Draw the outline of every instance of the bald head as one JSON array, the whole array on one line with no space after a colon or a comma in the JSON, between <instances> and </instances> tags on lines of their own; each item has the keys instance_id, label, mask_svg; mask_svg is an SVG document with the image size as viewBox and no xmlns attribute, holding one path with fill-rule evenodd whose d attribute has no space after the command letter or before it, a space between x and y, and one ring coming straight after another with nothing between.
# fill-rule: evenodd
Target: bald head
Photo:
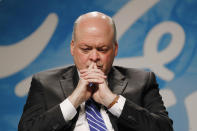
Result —
<instances>
[{"instance_id":1,"label":"bald head","mask_svg":"<svg viewBox=\"0 0 197 131\"><path fill-rule=\"evenodd\" d=\"M84 31L90 31L94 32L94 30L97 31L98 29L102 29L103 36L104 35L112 35L113 40L116 44L116 29L115 24L112 18L111 17L99 12L90 12L85 14L84 14L78 17L75 22L74 24L72 36L72 40L75 41L77 40L79 32Z\"/></svg>"}]
</instances>

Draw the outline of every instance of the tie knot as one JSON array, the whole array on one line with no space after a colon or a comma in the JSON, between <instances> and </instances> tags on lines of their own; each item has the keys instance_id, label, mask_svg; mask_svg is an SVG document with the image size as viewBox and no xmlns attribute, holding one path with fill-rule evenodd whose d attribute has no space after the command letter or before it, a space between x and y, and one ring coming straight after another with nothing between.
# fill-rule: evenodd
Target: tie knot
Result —
<instances>
[{"instance_id":1,"label":"tie knot","mask_svg":"<svg viewBox=\"0 0 197 131\"><path fill-rule=\"evenodd\" d=\"M97 110L100 110L101 106L100 104L96 102L91 98L86 101L86 106L88 106L92 107Z\"/></svg>"}]
</instances>

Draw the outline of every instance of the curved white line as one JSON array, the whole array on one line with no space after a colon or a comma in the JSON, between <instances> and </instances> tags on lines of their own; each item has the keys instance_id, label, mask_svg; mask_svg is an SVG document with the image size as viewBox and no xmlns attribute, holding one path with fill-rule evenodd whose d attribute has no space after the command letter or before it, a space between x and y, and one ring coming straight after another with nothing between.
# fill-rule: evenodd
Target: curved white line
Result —
<instances>
[{"instance_id":1,"label":"curved white line","mask_svg":"<svg viewBox=\"0 0 197 131\"><path fill-rule=\"evenodd\" d=\"M55 30L58 23L58 18L56 14L51 12L41 26L27 38L17 43L7 46L0 46L0 62L1 60L0 69L0 78L6 77L15 73L19 71L25 67L29 64L38 56L48 43L51 37Z\"/></svg>"},{"instance_id":2,"label":"curved white line","mask_svg":"<svg viewBox=\"0 0 197 131\"><path fill-rule=\"evenodd\" d=\"M17 84L15 88L15 92L16 96L21 97L23 97L28 94L29 91L32 78L32 76L30 76L24 79L25 80L19 81L21 82Z\"/></svg>"},{"instance_id":3,"label":"curved white line","mask_svg":"<svg viewBox=\"0 0 197 131\"><path fill-rule=\"evenodd\" d=\"M128 67L147 68L148 68L155 72L157 76L166 81L171 81L174 77L174 73L166 67L164 65L175 59L181 52L184 46L185 42L185 34L183 29L178 23L166 21L166 22L161 23L152 28L150 32L148 33L144 43L144 56L137 57L133 57L117 59L115 60L114 64L116 64ZM165 33L170 33L172 37L172 39L168 46L164 49L162 51L158 51L157 49L158 47L159 41Z\"/></svg>"},{"instance_id":4,"label":"curved white line","mask_svg":"<svg viewBox=\"0 0 197 131\"><path fill-rule=\"evenodd\" d=\"M113 17L114 20L116 24L117 32L117 39L119 40L121 37L131 25L132 25L147 11L153 6L160 1L158 0L132 0L129 2L118 11Z\"/></svg>"},{"instance_id":5,"label":"curved white line","mask_svg":"<svg viewBox=\"0 0 197 131\"><path fill-rule=\"evenodd\" d=\"M189 122L189 131L196 131L197 129L197 125L196 123L197 119L196 114L197 106L196 102L197 98L197 91L194 92L188 96L185 100L185 104L188 116Z\"/></svg>"},{"instance_id":6,"label":"curved white line","mask_svg":"<svg viewBox=\"0 0 197 131\"><path fill-rule=\"evenodd\" d=\"M164 87L166 88L160 90L160 93L162 97L162 99L164 103L165 107L169 108L170 107L176 104L177 100L176 101L176 97L172 90L168 87Z\"/></svg>"}]
</instances>

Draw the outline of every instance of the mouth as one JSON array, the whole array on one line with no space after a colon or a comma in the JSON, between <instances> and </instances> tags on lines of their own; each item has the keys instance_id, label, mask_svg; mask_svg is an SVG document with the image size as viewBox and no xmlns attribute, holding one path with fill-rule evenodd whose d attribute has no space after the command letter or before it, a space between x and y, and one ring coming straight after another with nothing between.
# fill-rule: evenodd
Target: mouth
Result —
<instances>
[{"instance_id":1,"label":"mouth","mask_svg":"<svg viewBox=\"0 0 197 131\"><path fill-rule=\"evenodd\" d=\"M97 66L98 69L102 70L103 66Z\"/></svg>"},{"instance_id":2,"label":"mouth","mask_svg":"<svg viewBox=\"0 0 197 131\"><path fill-rule=\"evenodd\" d=\"M98 69L102 69L103 68L103 64L101 62L97 62L96 64Z\"/></svg>"}]
</instances>

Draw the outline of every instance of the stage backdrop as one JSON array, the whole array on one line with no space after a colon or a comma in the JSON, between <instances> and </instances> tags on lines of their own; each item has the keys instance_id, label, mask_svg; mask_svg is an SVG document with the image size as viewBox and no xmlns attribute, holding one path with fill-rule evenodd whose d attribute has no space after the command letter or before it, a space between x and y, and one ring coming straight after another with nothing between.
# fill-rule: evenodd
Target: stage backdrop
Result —
<instances>
[{"instance_id":1,"label":"stage backdrop","mask_svg":"<svg viewBox=\"0 0 197 131\"><path fill-rule=\"evenodd\" d=\"M0 104L0 131L12 131L17 130L17 125L21 116L23 107L27 97L32 74L51 68L73 64L72 58L70 54L69 48L73 23L78 16L89 11L98 11L103 12L113 17L117 26L119 47L119 51L114 64L130 67L142 68L153 71L157 75L157 79L160 85L161 93L170 116L174 122L174 127L175 131L197 131L197 106L196 102L197 98L197 17L197 0L93 0L15 0L0 0Z\"/></svg>"}]
</instances>

